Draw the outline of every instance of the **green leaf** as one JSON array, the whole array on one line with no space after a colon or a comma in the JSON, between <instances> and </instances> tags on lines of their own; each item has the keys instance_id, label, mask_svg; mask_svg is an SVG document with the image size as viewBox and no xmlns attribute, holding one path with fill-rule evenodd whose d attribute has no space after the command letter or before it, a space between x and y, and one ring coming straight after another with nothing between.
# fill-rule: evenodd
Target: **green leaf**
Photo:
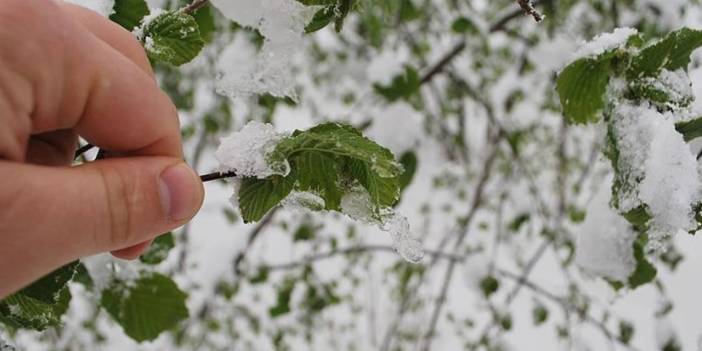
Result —
<instances>
[{"instance_id":1,"label":"green leaf","mask_svg":"<svg viewBox=\"0 0 702 351\"><path fill-rule=\"evenodd\" d=\"M675 127L678 132L682 134L685 141L687 142L699 137L702 136L702 117L700 117L689 121L676 123Z\"/></svg>"},{"instance_id":2,"label":"green leaf","mask_svg":"<svg viewBox=\"0 0 702 351\"><path fill-rule=\"evenodd\" d=\"M305 33L311 33L319 30L325 27L330 23L336 18L335 11L335 6L328 6L321 9L316 12L312 19L305 28Z\"/></svg>"},{"instance_id":3,"label":"green leaf","mask_svg":"<svg viewBox=\"0 0 702 351\"><path fill-rule=\"evenodd\" d=\"M657 276L657 269L645 258L644 251L645 240L636 240L634 243L634 256L636 263L636 267L633 273L628 277L628 285L633 289L637 288L637 287L650 282Z\"/></svg>"},{"instance_id":4,"label":"green leaf","mask_svg":"<svg viewBox=\"0 0 702 351\"><path fill-rule=\"evenodd\" d=\"M410 184L414 177L415 173L417 169L418 160L416 154L411 151L406 151L400 158L399 162L403 167L404 171L398 178L400 189L403 190Z\"/></svg>"},{"instance_id":5,"label":"green leaf","mask_svg":"<svg viewBox=\"0 0 702 351\"><path fill-rule=\"evenodd\" d=\"M276 305L275 305L269 309L269 315L273 318L275 318L290 312L290 304L291 296L296 284L296 280L288 277L278 289Z\"/></svg>"},{"instance_id":6,"label":"green leaf","mask_svg":"<svg viewBox=\"0 0 702 351\"><path fill-rule=\"evenodd\" d=\"M610 59L604 59L582 58L568 65L558 76L556 84L556 89L559 95L564 115L569 123L585 123L596 122L600 119L600 115L605 103L605 94L609 80L610 63Z\"/></svg>"},{"instance_id":7,"label":"green leaf","mask_svg":"<svg viewBox=\"0 0 702 351\"><path fill-rule=\"evenodd\" d=\"M500 285L498 280L495 277L491 276L485 276L480 282L480 287L483 294L486 298L491 296L493 294L498 290Z\"/></svg>"},{"instance_id":8,"label":"green leaf","mask_svg":"<svg viewBox=\"0 0 702 351\"><path fill-rule=\"evenodd\" d=\"M402 165L395 161L394 155L387 149L365 137L356 129L347 125L335 123L324 123L305 131L297 130L290 136L281 140L273 151L267 156L269 164L290 164L291 172L287 177L274 176L264 179L247 178L243 180L239 193L240 210L245 223L259 220L272 208L276 206L294 190L303 192L310 191L322 197L325 209L339 211L342 195L347 192L355 180L367 189L377 214L381 208L389 208L399 200L400 190L398 178L403 171Z\"/></svg>"},{"instance_id":9,"label":"green leaf","mask_svg":"<svg viewBox=\"0 0 702 351\"><path fill-rule=\"evenodd\" d=\"M111 20L131 32L134 28L138 26L142 19L149 14L149 9L145 0L116 0L113 8L114 12L110 17Z\"/></svg>"},{"instance_id":10,"label":"green leaf","mask_svg":"<svg viewBox=\"0 0 702 351\"><path fill-rule=\"evenodd\" d=\"M172 233L170 232L157 237L152 243L148 251L141 255L139 258L141 262L146 264L153 265L159 264L167 258L170 251L175 245L174 239Z\"/></svg>"},{"instance_id":11,"label":"green leaf","mask_svg":"<svg viewBox=\"0 0 702 351\"><path fill-rule=\"evenodd\" d=\"M79 261L74 261L54 271L21 290L19 293L45 303L52 305L58 301L63 290L67 289L67 283L74 277Z\"/></svg>"},{"instance_id":12,"label":"green leaf","mask_svg":"<svg viewBox=\"0 0 702 351\"><path fill-rule=\"evenodd\" d=\"M473 34L478 32L478 28L473 22L473 21L466 17L458 17L451 25L451 30L456 33L469 33Z\"/></svg>"},{"instance_id":13,"label":"green leaf","mask_svg":"<svg viewBox=\"0 0 702 351\"><path fill-rule=\"evenodd\" d=\"M634 334L634 327L631 323L624 321L620 321L619 326L619 339L624 345L629 344Z\"/></svg>"},{"instance_id":14,"label":"green leaf","mask_svg":"<svg viewBox=\"0 0 702 351\"><path fill-rule=\"evenodd\" d=\"M197 22L192 16L178 11L167 11L158 15L149 22L144 24L143 33L141 39L149 57L153 60L163 62L171 65L178 66L189 62L196 57L204 46L204 42L201 37Z\"/></svg>"},{"instance_id":15,"label":"green leaf","mask_svg":"<svg viewBox=\"0 0 702 351\"><path fill-rule=\"evenodd\" d=\"M334 158L327 154L321 152L312 151L297 154L297 156L291 159L292 167L296 168L298 180L298 189L306 191L310 190L320 195L325 201L325 209L330 210L339 210L342 194L338 178L339 168Z\"/></svg>"},{"instance_id":16,"label":"green leaf","mask_svg":"<svg viewBox=\"0 0 702 351\"><path fill-rule=\"evenodd\" d=\"M324 6L316 12L312 20L308 24L304 30L308 33L315 32L334 22L336 31L340 32L343 27L343 23L345 19L355 3L355 0L298 0L298 2L308 6Z\"/></svg>"},{"instance_id":17,"label":"green leaf","mask_svg":"<svg viewBox=\"0 0 702 351\"><path fill-rule=\"evenodd\" d=\"M21 328L32 329L38 331L42 331L50 327L60 326L61 322L61 317L67 310L71 297L70 291L67 287L60 290L56 297L56 301L49 303L40 300L20 293L13 294L0 302L0 321L9 326L16 328Z\"/></svg>"},{"instance_id":18,"label":"green leaf","mask_svg":"<svg viewBox=\"0 0 702 351\"><path fill-rule=\"evenodd\" d=\"M647 47L642 50L634 57L630 66L627 72L627 76L631 79L645 76L652 77L657 76L662 69L675 70L679 68L687 69L690 62L690 56L693 51L702 45L702 31L686 28L682 28L678 30L670 33L666 37L652 45Z\"/></svg>"},{"instance_id":19,"label":"green leaf","mask_svg":"<svg viewBox=\"0 0 702 351\"><path fill-rule=\"evenodd\" d=\"M547 321L549 314L549 312L544 305L540 304L537 304L532 311L532 317L534 325L537 326L541 325Z\"/></svg>"},{"instance_id":20,"label":"green leaf","mask_svg":"<svg viewBox=\"0 0 702 351\"><path fill-rule=\"evenodd\" d=\"M370 199L377 209L391 207L397 203L400 197L400 189L397 177L387 178L380 177L377 173L373 171L371 165L367 162L353 159L349 159L348 164L350 173L354 179L358 180L361 185L369 192Z\"/></svg>"},{"instance_id":21,"label":"green leaf","mask_svg":"<svg viewBox=\"0 0 702 351\"><path fill-rule=\"evenodd\" d=\"M291 137L282 140L271 157L271 161L275 162L292 157L300 153L314 151L345 158L354 159L368 163L373 171L377 173L379 177L385 178L398 177L402 172L402 166L396 162L394 156L390 151L364 136L356 129L348 125L330 122L321 124L306 131L295 131Z\"/></svg>"},{"instance_id":22,"label":"green leaf","mask_svg":"<svg viewBox=\"0 0 702 351\"><path fill-rule=\"evenodd\" d=\"M292 173L285 177L279 176L272 176L266 179L248 178L243 179L239 191L239 205L244 222L249 223L258 221L271 209L279 204L292 190L295 183L295 175Z\"/></svg>"},{"instance_id":23,"label":"green leaf","mask_svg":"<svg viewBox=\"0 0 702 351\"><path fill-rule=\"evenodd\" d=\"M401 99L409 100L414 94L418 92L421 84L421 79L417 71L410 66L406 66L404 72L394 77L388 86L377 83L373 86L376 92L386 98L390 103Z\"/></svg>"},{"instance_id":24,"label":"green leaf","mask_svg":"<svg viewBox=\"0 0 702 351\"><path fill-rule=\"evenodd\" d=\"M102 292L101 306L104 307L117 323L121 325L125 333L133 339L139 342L156 339L162 332L173 328L181 321L188 317L188 311L185 304L187 295L168 277L157 273L147 273L129 285L125 282L113 281L112 285Z\"/></svg>"},{"instance_id":25,"label":"green leaf","mask_svg":"<svg viewBox=\"0 0 702 351\"><path fill-rule=\"evenodd\" d=\"M67 284L74 276L79 263L77 260L56 270L0 302L0 319L7 324L19 328L27 328L42 331L49 327L59 325L61 316L66 312L71 296Z\"/></svg>"}]
</instances>

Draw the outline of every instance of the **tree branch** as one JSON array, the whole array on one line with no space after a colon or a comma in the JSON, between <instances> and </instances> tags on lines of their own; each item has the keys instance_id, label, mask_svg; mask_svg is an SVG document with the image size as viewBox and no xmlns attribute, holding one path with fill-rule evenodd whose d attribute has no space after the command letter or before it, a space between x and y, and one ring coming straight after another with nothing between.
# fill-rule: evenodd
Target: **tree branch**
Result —
<instances>
[{"instance_id":1,"label":"tree branch","mask_svg":"<svg viewBox=\"0 0 702 351\"><path fill-rule=\"evenodd\" d=\"M466 224L465 227L466 228L458 239L456 243L454 251L458 252L469 231L470 225L482 202L484 190L487 184L489 178L492 172L492 165L497 157L499 148L495 146L486 160L482 174L476 186L476 191L471 203L471 209L465 219ZM421 350L425 351L429 351L440 315L447 298L448 290L456 265L456 260L451 260L445 272L444 277L439 296L435 305L426 334L424 336L424 342Z\"/></svg>"},{"instance_id":2,"label":"tree branch","mask_svg":"<svg viewBox=\"0 0 702 351\"><path fill-rule=\"evenodd\" d=\"M203 7L209 3L209 0L196 0L192 2L192 3L181 9L182 12L188 14L192 15L194 13L199 9Z\"/></svg>"},{"instance_id":3,"label":"tree branch","mask_svg":"<svg viewBox=\"0 0 702 351\"><path fill-rule=\"evenodd\" d=\"M206 182L223 179L237 177L236 173L232 171L228 171L230 172L216 172L200 175L200 178L202 182Z\"/></svg>"}]
</instances>

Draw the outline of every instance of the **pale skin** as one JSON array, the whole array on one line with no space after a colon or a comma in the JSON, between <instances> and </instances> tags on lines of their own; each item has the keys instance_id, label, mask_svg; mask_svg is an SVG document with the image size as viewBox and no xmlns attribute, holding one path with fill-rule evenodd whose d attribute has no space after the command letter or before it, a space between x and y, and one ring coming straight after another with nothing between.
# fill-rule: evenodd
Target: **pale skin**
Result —
<instances>
[{"instance_id":1,"label":"pale skin","mask_svg":"<svg viewBox=\"0 0 702 351\"><path fill-rule=\"evenodd\" d=\"M179 125L176 109L171 101L158 87L144 50L132 34L90 10L52 0L1 0L0 5L0 180L0 300L55 269L78 258L108 251L120 259L134 259L146 250L154 237L183 225L195 215L203 200L203 188L197 174L183 162ZM112 153L109 159L72 167L72 159L80 137Z\"/></svg>"}]
</instances>

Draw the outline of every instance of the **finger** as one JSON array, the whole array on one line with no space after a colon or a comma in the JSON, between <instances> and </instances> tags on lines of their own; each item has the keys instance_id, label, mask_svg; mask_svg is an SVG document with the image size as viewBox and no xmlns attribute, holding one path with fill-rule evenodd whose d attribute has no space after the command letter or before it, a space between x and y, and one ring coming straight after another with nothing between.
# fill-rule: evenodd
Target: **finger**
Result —
<instances>
[{"instance_id":1,"label":"finger","mask_svg":"<svg viewBox=\"0 0 702 351\"><path fill-rule=\"evenodd\" d=\"M128 58L150 76L154 76L153 70L142 46L134 35L112 21L107 21L97 13L86 8L68 3L62 3L64 11L68 13L70 17L82 25L98 38Z\"/></svg>"},{"instance_id":2,"label":"finger","mask_svg":"<svg viewBox=\"0 0 702 351\"><path fill-rule=\"evenodd\" d=\"M134 260L140 256L150 247L152 240L149 240L124 249L114 250L110 253L114 256L121 259L128 260Z\"/></svg>"},{"instance_id":3,"label":"finger","mask_svg":"<svg viewBox=\"0 0 702 351\"><path fill-rule=\"evenodd\" d=\"M72 163L78 139L76 133L71 130L59 130L42 134L34 135L29 139L26 154L26 161L35 164L51 166L67 166Z\"/></svg>"},{"instance_id":4,"label":"finger","mask_svg":"<svg viewBox=\"0 0 702 351\"><path fill-rule=\"evenodd\" d=\"M12 110L22 112L17 118L29 119L34 133L73 128L88 141L98 146L132 155L158 155L182 157L179 126L176 110L172 102L158 87L153 78L131 60L87 30L52 1L34 0L6 0L0 8L0 21L4 24L0 31L0 58L3 62L3 68L18 74L23 85L0 87L0 92L12 91L13 96L30 97L28 107L26 101L15 97L13 101L21 101L25 104ZM16 134L19 143L29 136Z\"/></svg>"},{"instance_id":5,"label":"finger","mask_svg":"<svg viewBox=\"0 0 702 351\"><path fill-rule=\"evenodd\" d=\"M106 251L123 249L149 240L162 233L170 231L182 225L192 217L202 204L203 194L202 184L195 172L176 158L156 157L136 157L101 161L77 167L49 167L0 161L0 177L14 181L0 183L0 232L4 238L0 249L0 291L1 297L57 267L78 258ZM6 286L7 281L16 285ZM24 262L19 267L15 262Z\"/></svg>"}]
</instances>

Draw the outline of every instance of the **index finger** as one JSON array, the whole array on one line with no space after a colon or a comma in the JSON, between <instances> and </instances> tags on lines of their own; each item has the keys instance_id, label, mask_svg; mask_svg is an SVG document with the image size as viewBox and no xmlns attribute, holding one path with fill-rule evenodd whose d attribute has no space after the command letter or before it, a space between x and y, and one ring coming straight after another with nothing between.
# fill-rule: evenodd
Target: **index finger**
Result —
<instances>
[{"instance_id":1,"label":"index finger","mask_svg":"<svg viewBox=\"0 0 702 351\"><path fill-rule=\"evenodd\" d=\"M179 123L175 106L159 88L152 77L130 59L98 38L64 12L57 3L37 0L5 1L0 11L3 27L12 29L0 29L0 51L7 66L31 82L33 102L30 115L33 133L73 128L88 141L100 147L128 155L157 155L182 157Z\"/></svg>"}]
</instances>

